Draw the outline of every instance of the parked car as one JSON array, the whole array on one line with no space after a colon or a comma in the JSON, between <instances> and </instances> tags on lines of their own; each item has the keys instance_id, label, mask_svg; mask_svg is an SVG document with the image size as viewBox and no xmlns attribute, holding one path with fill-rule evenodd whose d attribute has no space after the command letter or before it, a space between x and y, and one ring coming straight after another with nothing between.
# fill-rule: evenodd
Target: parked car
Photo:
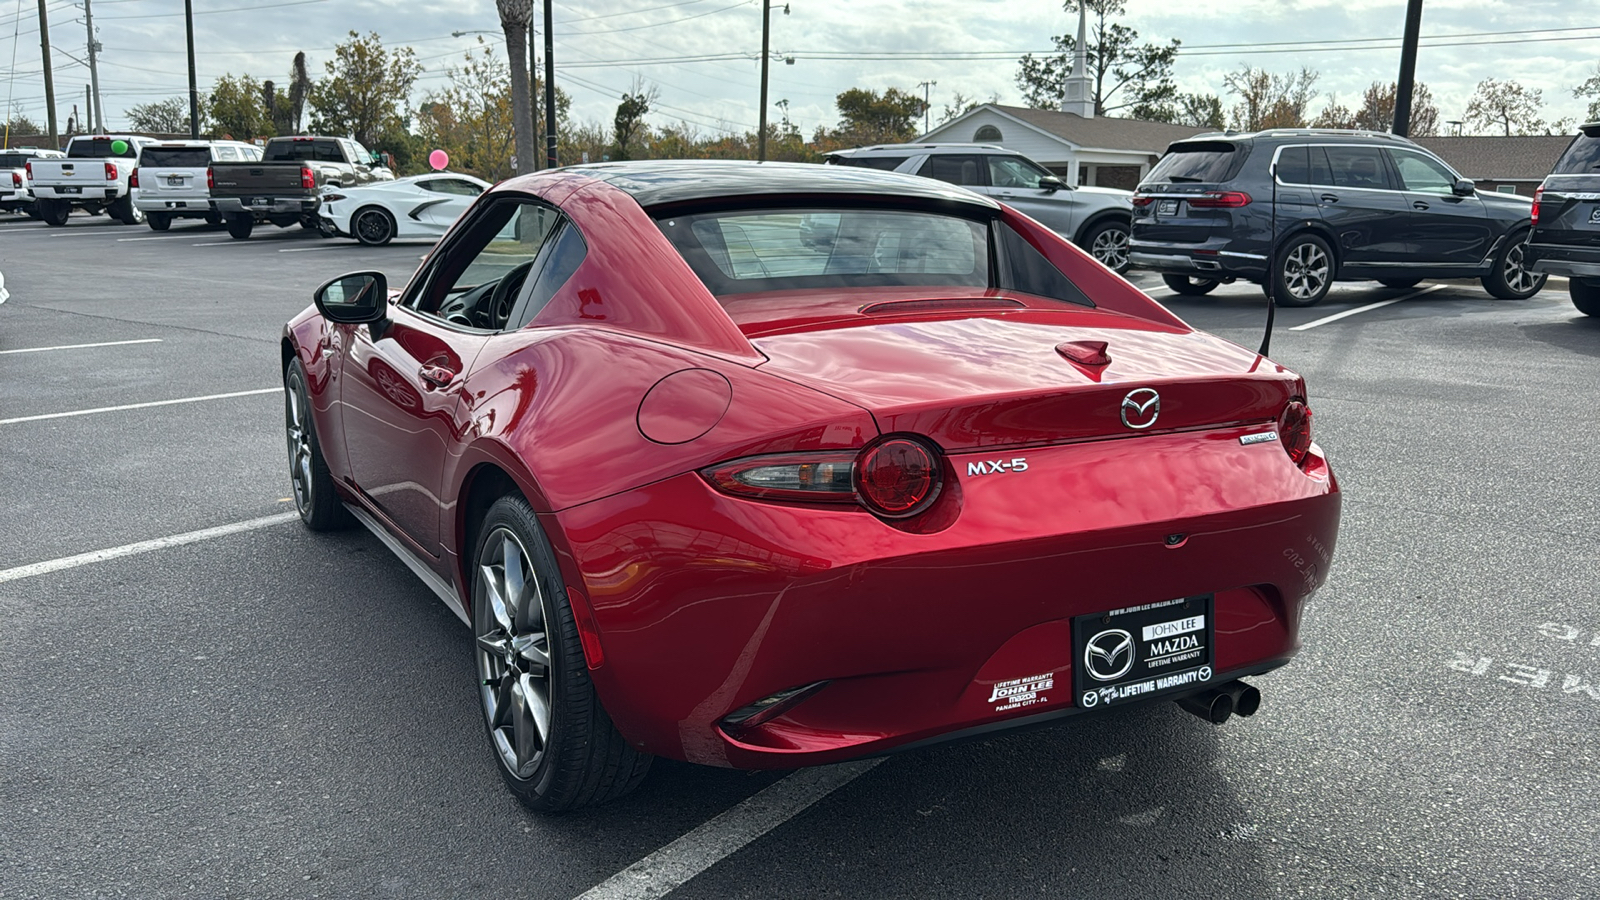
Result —
<instances>
[{"instance_id":1,"label":"parked car","mask_svg":"<svg viewBox=\"0 0 1600 900\"><path fill-rule=\"evenodd\" d=\"M1132 192L1110 188L1074 186L1027 157L995 145L938 143L882 145L831 152L825 157L828 164L861 167L921 175L965 187L1016 208L1089 251L1098 260L1119 273L1126 271Z\"/></svg>"},{"instance_id":2,"label":"parked car","mask_svg":"<svg viewBox=\"0 0 1600 900\"><path fill-rule=\"evenodd\" d=\"M1583 126L1536 192L1532 205L1532 231L1527 246L1527 256L1531 270L1544 275L1567 276L1569 295L1575 307L1586 315L1600 317L1600 123L1590 123Z\"/></svg>"},{"instance_id":3,"label":"parked car","mask_svg":"<svg viewBox=\"0 0 1600 900\"><path fill-rule=\"evenodd\" d=\"M775 769L826 763L1165 699L1216 722L1254 712L1261 695L1241 678L1278 667L1296 653L1302 604L1325 578L1340 516L1340 489L1311 434L1304 379L1228 341L1196 331L1039 222L981 195L931 180L864 169L706 161L650 161L573 167L511 179L484 193L398 292L375 270L329 281L282 333L289 474L297 510L312 531L360 520L472 628L473 681L495 766L513 791L536 810L563 810L617 797L640 783L652 754L716 766Z\"/></svg>"},{"instance_id":4,"label":"parked car","mask_svg":"<svg viewBox=\"0 0 1600 900\"><path fill-rule=\"evenodd\" d=\"M1486 291L1501 299L1523 299L1539 291L1546 279L1525 268L1523 251L1531 220L1531 201L1514 195L1481 192L1432 153L1405 138L1383 133L1316 129L1291 129L1238 134L1212 133L1174 143L1142 182L1134 201L1131 265L1161 271L1168 286L1180 294L1203 295L1219 284L1244 279L1264 285L1274 278L1276 302L1286 306L1310 306L1322 301L1334 281L1372 279L1392 288L1411 287L1425 278L1480 278ZM1277 167L1276 243L1268 239L1273 233L1273 166Z\"/></svg>"},{"instance_id":5,"label":"parked car","mask_svg":"<svg viewBox=\"0 0 1600 900\"><path fill-rule=\"evenodd\" d=\"M27 164L34 159L59 159L66 155L59 151L33 148L7 148L0 151L0 209L9 212L23 212L34 218L40 218L37 205L28 176Z\"/></svg>"},{"instance_id":6,"label":"parked car","mask_svg":"<svg viewBox=\"0 0 1600 900\"><path fill-rule=\"evenodd\" d=\"M282 228L298 224L309 229L320 228L318 212L321 191L330 187L350 187L394 179L391 171L381 165L381 159L350 138L307 136L287 136L268 139L260 162L213 162L211 195L233 238L248 239L256 223L269 222Z\"/></svg>"},{"instance_id":7,"label":"parked car","mask_svg":"<svg viewBox=\"0 0 1600 900\"><path fill-rule=\"evenodd\" d=\"M211 164L217 162L259 161L262 149L250 143L234 141L173 141L144 146L132 178L135 206L144 212L148 224L154 231L166 231L174 219L199 218L213 225L220 225L223 219L210 198Z\"/></svg>"},{"instance_id":8,"label":"parked car","mask_svg":"<svg viewBox=\"0 0 1600 900\"><path fill-rule=\"evenodd\" d=\"M73 208L84 208L91 216L107 212L127 226L144 222L144 213L134 205L129 181L141 149L154 140L140 135L78 135L69 140L64 159L35 159L27 164L28 176L41 216L48 226L65 226Z\"/></svg>"},{"instance_id":9,"label":"parked car","mask_svg":"<svg viewBox=\"0 0 1600 900\"><path fill-rule=\"evenodd\" d=\"M438 237L444 233L490 184L471 176L445 172L438 172L355 187L333 189L321 196L320 217L321 230L327 235L353 237L366 245L381 246L396 238Z\"/></svg>"},{"instance_id":10,"label":"parked car","mask_svg":"<svg viewBox=\"0 0 1600 900\"><path fill-rule=\"evenodd\" d=\"M0 304L2 304L9 299L9 292L5 289L3 272L0 272Z\"/></svg>"}]
</instances>

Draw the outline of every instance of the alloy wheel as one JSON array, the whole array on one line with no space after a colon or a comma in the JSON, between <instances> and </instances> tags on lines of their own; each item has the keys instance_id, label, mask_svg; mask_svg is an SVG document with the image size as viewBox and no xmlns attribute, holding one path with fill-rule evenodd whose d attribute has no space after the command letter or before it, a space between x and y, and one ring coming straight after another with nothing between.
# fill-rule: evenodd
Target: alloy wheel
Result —
<instances>
[{"instance_id":1,"label":"alloy wheel","mask_svg":"<svg viewBox=\"0 0 1600 900\"><path fill-rule=\"evenodd\" d=\"M1307 242L1295 246L1284 260L1284 282L1290 294L1298 300L1308 300L1320 295L1328 281L1329 271L1329 259L1318 245Z\"/></svg>"},{"instance_id":2,"label":"alloy wheel","mask_svg":"<svg viewBox=\"0 0 1600 900\"><path fill-rule=\"evenodd\" d=\"M545 604L536 573L530 569L528 552L520 538L508 528L498 527L485 538L476 566L473 591L476 656L482 706L497 754L507 771L521 780L531 777L548 746L552 718L550 645Z\"/></svg>"},{"instance_id":3,"label":"alloy wheel","mask_svg":"<svg viewBox=\"0 0 1600 900\"><path fill-rule=\"evenodd\" d=\"M297 508L303 513L312 507L312 453L309 418L302 400L301 384L292 377L286 393L287 415L286 428L291 481Z\"/></svg>"},{"instance_id":4,"label":"alloy wheel","mask_svg":"<svg viewBox=\"0 0 1600 900\"><path fill-rule=\"evenodd\" d=\"M1503 273L1506 285L1518 294L1532 292L1539 276L1525 267L1525 246L1519 243L1510 247L1506 253Z\"/></svg>"},{"instance_id":5,"label":"alloy wheel","mask_svg":"<svg viewBox=\"0 0 1600 900\"><path fill-rule=\"evenodd\" d=\"M1128 264L1129 244L1129 233L1119 228L1107 228L1096 234L1091 247L1091 255L1107 267L1119 271Z\"/></svg>"},{"instance_id":6,"label":"alloy wheel","mask_svg":"<svg viewBox=\"0 0 1600 900\"><path fill-rule=\"evenodd\" d=\"M357 235L364 243L379 244L386 242L390 236L390 227L388 219L383 213L374 210L370 210L360 215L355 224L355 228Z\"/></svg>"}]
</instances>

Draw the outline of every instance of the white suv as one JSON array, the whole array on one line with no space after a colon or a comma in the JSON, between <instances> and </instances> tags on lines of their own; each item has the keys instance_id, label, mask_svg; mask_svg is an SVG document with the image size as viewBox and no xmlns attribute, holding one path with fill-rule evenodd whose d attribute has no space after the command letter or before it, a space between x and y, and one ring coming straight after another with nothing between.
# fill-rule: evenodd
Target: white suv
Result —
<instances>
[{"instance_id":1,"label":"white suv","mask_svg":"<svg viewBox=\"0 0 1600 900\"><path fill-rule=\"evenodd\" d=\"M1087 250L1100 262L1120 274L1127 269L1133 193L1117 189L1071 185L1028 157L995 145L934 143L880 145L827 153L826 164L873 168L934 178L984 194L1031 217Z\"/></svg>"},{"instance_id":2,"label":"white suv","mask_svg":"<svg viewBox=\"0 0 1600 900\"><path fill-rule=\"evenodd\" d=\"M217 161L236 162L259 161L262 157L261 147L237 141L175 141L147 145L142 150L132 180L134 203L154 231L166 231L175 218L201 218L213 225L220 225L223 219L210 198L210 164Z\"/></svg>"}]
</instances>

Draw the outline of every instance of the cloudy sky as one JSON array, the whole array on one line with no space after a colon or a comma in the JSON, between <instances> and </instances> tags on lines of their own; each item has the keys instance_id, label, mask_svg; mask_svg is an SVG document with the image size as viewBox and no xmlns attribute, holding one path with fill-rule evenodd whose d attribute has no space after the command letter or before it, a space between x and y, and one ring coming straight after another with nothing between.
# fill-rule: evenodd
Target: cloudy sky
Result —
<instances>
[{"instance_id":1,"label":"cloudy sky","mask_svg":"<svg viewBox=\"0 0 1600 900\"><path fill-rule=\"evenodd\" d=\"M935 116L956 94L1018 104L1017 57L1051 48L1050 36L1076 27L1055 0L792 0L771 0L775 57L770 90L772 102L788 100L788 116L805 130L836 121L832 97L849 86L914 89L928 81ZM757 118L760 0L554 0L557 81L568 91L580 118L610 121L619 97L638 77L660 89L653 121L689 120L706 132L753 129ZM1123 21L1149 40L1183 40L1176 76L1185 91L1221 92L1223 74L1246 64L1284 73L1306 64L1320 72L1318 110L1332 97L1353 106L1367 83L1396 77L1406 0L1191 0L1129 0ZM313 77L320 77L332 48L350 30L377 32L387 44L412 46L426 69L413 100L444 83L447 69L482 36L498 45L499 23L493 0L194 0L200 88L228 71L283 81L295 50L307 51ZM1600 27L1592 0L1426 0L1417 77L1431 86L1443 120L1459 118L1475 85L1484 78L1513 79L1544 92L1547 119L1582 116L1587 105L1570 95L1600 61ZM102 51L98 65L108 127L124 125L123 110L136 103L178 95L186 90L182 0L91 0ZM10 108L43 123L45 115L36 0L0 0L0 75ZM68 57L87 58L82 0L47 0L60 122L83 100L88 68ZM453 38L452 31L490 31Z\"/></svg>"}]
</instances>

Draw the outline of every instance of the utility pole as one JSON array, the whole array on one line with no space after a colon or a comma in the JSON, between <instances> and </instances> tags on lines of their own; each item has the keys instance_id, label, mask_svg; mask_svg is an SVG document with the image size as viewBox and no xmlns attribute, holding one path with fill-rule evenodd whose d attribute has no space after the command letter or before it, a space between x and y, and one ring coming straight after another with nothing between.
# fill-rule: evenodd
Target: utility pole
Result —
<instances>
[{"instance_id":1,"label":"utility pole","mask_svg":"<svg viewBox=\"0 0 1600 900\"><path fill-rule=\"evenodd\" d=\"M1408 136L1412 101L1416 58L1418 47L1423 0L1408 0L1405 26L1392 132L1400 137Z\"/></svg>"},{"instance_id":2,"label":"utility pole","mask_svg":"<svg viewBox=\"0 0 1600 900\"><path fill-rule=\"evenodd\" d=\"M100 92L97 71L97 52L99 45L95 36L90 5L90 0L84 0L85 18L88 37L88 54L94 103L91 118L96 132L103 133L105 129L103 115L100 102Z\"/></svg>"},{"instance_id":3,"label":"utility pole","mask_svg":"<svg viewBox=\"0 0 1600 900\"><path fill-rule=\"evenodd\" d=\"M60 149L53 81L46 7L46 0L38 0L44 81L47 107L48 133L52 149Z\"/></svg>"},{"instance_id":4,"label":"utility pole","mask_svg":"<svg viewBox=\"0 0 1600 900\"><path fill-rule=\"evenodd\" d=\"M532 106L533 132L536 136L543 133L542 116L538 86L539 59L538 50L538 30L535 24L536 19L530 14L527 47L530 58L529 73L529 101ZM545 168L535 148L533 167L535 171ZM532 145L537 148L537 138Z\"/></svg>"},{"instance_id":5,"label":"utility pole","mask_svg":"<svg viewBox=\"0 0 1600 900\"><path fill-rule=\"evenodd\" d=\"M553 29L553 0L545 0L544 9L545 71L546 143L546 168L558 168L556 121L557 112L556 108L554 76Z\"/></svg>"},{"instance_id":6,"label":"utility pole","mask_svg":"<svg viewBox=\"0 0 1600 900\"><path fill-rule=\"evenodd\" d=\"M190 118L190 139L199 139L199 117L193 21L192 0L185 0L185 17L187 44L187 52Z\"/></svg>"},{"instance_id":7,"label":"utility pole","mask_svg":"<svg viewBox=\"0 0 1600 900\"><path fill-rule=\"evenodd\" d=\"M760 64L760 91L758 129L758 161L766 162L768 78L770 35L770 0L761 0L763 11L762 34L762 44Z\"/></svg>"},{"instance_id":8,"label":"utility pole","mask_svg":"<svg viewBox=\"0 0 1600 900\"><path fill-rule=\"evenodd\" d=\"M91 89L90 85L85 85L85 118L90 124L89 128L84 128L83 131L88 132L92 130L100 130L92 128L95 118L95 111Z\"/></svg>"},{"instance_id":9,"label":"utility pole","mask_svg":"<svg viewBox=\"0 0 1600 900\"><path fill-rule=\"evenodd\" d=\"M931 87L937 85L937 81L924 81L917 85L924 87L925 93L925 100L924 115L925 119L924 136L930 131L929 118L929 112L931 108L930 98L931 96Z\"/></svg>"}]
</instances>

